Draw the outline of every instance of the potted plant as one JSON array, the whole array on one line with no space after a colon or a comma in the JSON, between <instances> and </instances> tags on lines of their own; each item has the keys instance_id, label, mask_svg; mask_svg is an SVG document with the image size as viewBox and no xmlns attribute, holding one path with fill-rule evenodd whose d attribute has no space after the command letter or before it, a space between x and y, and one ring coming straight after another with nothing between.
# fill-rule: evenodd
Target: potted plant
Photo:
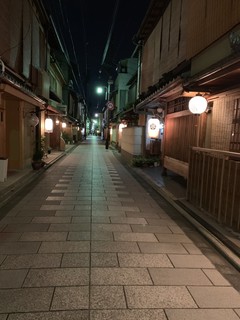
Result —
<instances>
[{"instance_id":1,"label":"potted plant","mask_svg":"<svg viewBox=\"0 0 240 320\"><path fill-rule=\"evenodd\" d=\"M44 166L45 162L41 159L43 158L44 152L42 149L38 149L38 151L37 149L33 155L32 160L32 168L35 170L37 170Z\"/></svg>"}]
</instances>

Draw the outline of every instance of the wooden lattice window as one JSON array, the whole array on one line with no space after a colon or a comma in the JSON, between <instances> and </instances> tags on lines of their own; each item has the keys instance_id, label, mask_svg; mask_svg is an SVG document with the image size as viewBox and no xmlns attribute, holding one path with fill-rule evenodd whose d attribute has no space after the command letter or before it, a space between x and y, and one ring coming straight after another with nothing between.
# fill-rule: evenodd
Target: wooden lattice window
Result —
<instances>
[{"instance_id":1,"label":"wooden lattice window","mask_svg":"<svg viewBox=\"0 0 240 320\"><path fill-rule=\"evenodd\" d=\"M233 116L231 133L230 146L230 151L236 152L240 152L240 99L236 99L234 105L234 111Z\"/></svg>"},{"instance_id":2,"label":"wooden lattice window","mask_svg":"<svg viewBox=\"0 0 240 320\"><path fill-rule=\"evenodd\" d=\"M167 108L167 114L169 114L186 110L188 110L188 106L189 98L181 97L169 102L168 101Z\"/></svg>"}]
</instances>

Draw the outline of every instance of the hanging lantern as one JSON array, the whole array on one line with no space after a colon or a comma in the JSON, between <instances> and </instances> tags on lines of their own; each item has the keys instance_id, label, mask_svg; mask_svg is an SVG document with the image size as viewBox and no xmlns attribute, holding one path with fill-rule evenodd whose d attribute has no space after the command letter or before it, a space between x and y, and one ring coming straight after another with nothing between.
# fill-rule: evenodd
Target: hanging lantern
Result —
<instances>
[{"instance_id":1,"label":"hanging lantern","mask_svg":"<svg viewBox=\"0 0 240 320\"><path fill-rule=\"evenodd\" d=\"M58 118L57 118L55 122L57 126L58 125L59 125L60 122Z\"/></svg>"},{"instance_id":2,"label":"hanging lantern","mask_svg":"<svg viewBox=\"0 0 240 320\"><path fill-rule=\"evenodd\" d=\"M160 121L156 118L152 118L148 120L148 134L149 138L156 139L160 138L159 137Z\"/></svg>"},{"instance_id":3,"label":"hanging lantern","mask_svg":"<svg viewBox=\"0 0 240 320\"><path fill-rule=\"evenodd\" d=\"M188 106L189 110L194 114L199 115L206 111L207 107L207 101L201 94L197 94L196 96L190 99Z\"/></svg>"},{"instance_id":4,"label":"hanging lantern","mask_svg":"<svg viewBox=\"0 0 240 320\"><path fill-rule=\"evenodd\" d=\"M39 118L35 115L37 114L32 113L34 114L31 114L29 119L28 122L29 120L29 125L34 127L38 125L39 121Z\"/></svg>"},{"instance_id":5,"label":"hanging lantern","mask_svg":"<svg viewBox=\"0 0 240 320\"><path fill-rule=\"evenodd\" d=\"M52 133L53 131L53 122L51 118L47 117L45 120L45 132L48 133Z\"/></svg>"},{"instance_id":6,"label":"hanging lantern","mask_svg":"<svg viewBox=\"0 0 240 320\"><path fill-rule=\"evenodd\" d=\"M66 126L66 122L62 122L62 128L66 128L67 124Z\"/></svg>"}]
</instances>

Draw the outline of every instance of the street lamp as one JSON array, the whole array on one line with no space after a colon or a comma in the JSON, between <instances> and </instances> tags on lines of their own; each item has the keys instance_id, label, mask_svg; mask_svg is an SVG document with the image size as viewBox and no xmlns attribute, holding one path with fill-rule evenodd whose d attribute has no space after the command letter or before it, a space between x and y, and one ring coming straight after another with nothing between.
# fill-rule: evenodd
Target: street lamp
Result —
<instances>
[{"instance_id":1,"label":"street lamp","mask_svg":"<svg viewBox=\"0 0 240 320\"><path fill-rule=\"evenodd\" d=\"M111 86L113 83L113 81L110 77L108 80L108 86L101 86L97 87L96 92L99 94L103 94L105 89L105 93L106 107L108 107L104 110L106 110L105 116L103 122L104 123L106 124L106 136L105 145L106 149L108 149L110 138L109 118L109 110L112 110L113 108L113 104L110 100L110 92Z\"/></svg>"}]
</instances>

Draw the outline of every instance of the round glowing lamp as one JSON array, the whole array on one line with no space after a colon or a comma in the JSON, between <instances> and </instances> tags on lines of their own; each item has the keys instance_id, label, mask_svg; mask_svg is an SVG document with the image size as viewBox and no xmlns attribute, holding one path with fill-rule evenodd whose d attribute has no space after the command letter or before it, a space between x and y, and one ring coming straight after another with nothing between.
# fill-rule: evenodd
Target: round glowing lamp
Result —
<instances>
[{"instance_id":1,"label":"round glowing lamp","mask_svg":"<svg viewBox=\"0 0 240 320\"><path fill-rule=\"evenodd\" d=\"M48 117L48 118L45 119L45 132L50 133L54 132L53 131L53 121L52 119Z\"/></svg>"},{"instance_id":2,"label":"round glowing lamp","mask_svg":"<svg viewBox=\"0 0 240 320\"><path fill-rule=\"evenodd\" d=\"M199 94L197 94L197 95L189 100L189 104L188 107L190 111L194 114L199 115L206 111L208 102L207 101L204 97Z\"/></svg>"},{"instance_id":3,"label":"round glowing lamp","mask_svg":"<svg viewBox=\"0 0 240 320\"><path fill-rule=\"evenodd\" d=\"M67 124L66 126L66 122L62 122L62 128L66 128Z\"/></svg>"},{"instance_id":4,"label":"round glowing lamp","mask_svg":"<svg viewBox=\"0 0 240 320\"><path fill-rule=\"evenodd\" d=\"M102 87L97 87L96 90L97 94L101 94L104 93L104 88Z\"/></svg>"}]
</instances>

